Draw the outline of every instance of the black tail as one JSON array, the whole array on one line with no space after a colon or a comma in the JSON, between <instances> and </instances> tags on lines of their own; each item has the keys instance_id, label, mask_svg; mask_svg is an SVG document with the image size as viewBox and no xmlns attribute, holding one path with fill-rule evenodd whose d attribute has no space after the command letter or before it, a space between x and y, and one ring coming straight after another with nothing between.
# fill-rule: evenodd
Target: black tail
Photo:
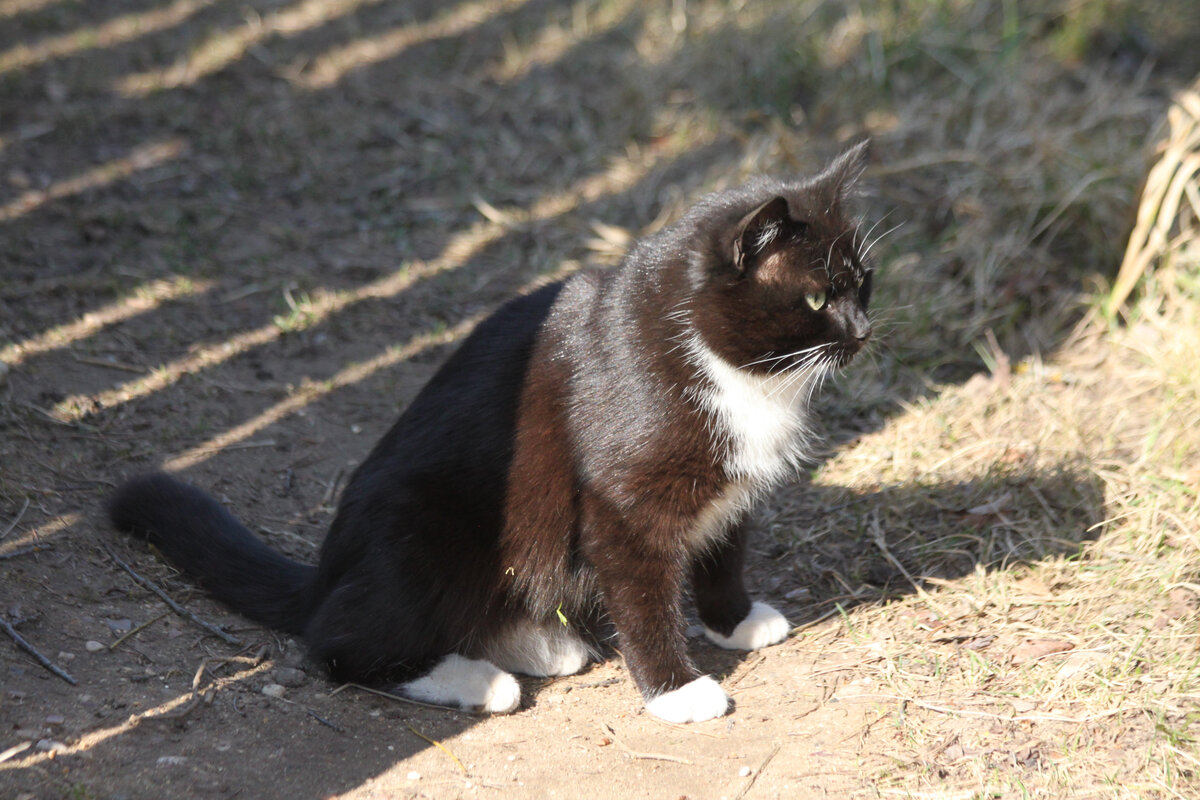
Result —
<instances>
[{"instance_id":1,"label":"black tail","mask_svg":"<svg viewBox=\"0 0 1200 800\"><path fill-rule=\"evenodd\" d=\"M293 561L269 548L214 499L199 490L163 473L153 473L132 479L119 488L107 505L110 518L116 528L151 542L174 564L195 577L212 596L252 620L294 634L301 634L317 602L315 583L316 568Z\"/></svg>"}]
</instances>

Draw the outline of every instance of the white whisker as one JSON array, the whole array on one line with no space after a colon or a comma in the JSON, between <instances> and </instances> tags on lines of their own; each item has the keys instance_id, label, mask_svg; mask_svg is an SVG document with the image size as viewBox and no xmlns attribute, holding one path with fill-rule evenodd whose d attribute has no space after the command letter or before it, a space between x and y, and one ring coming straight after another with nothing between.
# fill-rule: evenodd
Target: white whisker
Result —
<instances>
[{"instance_id":1,"label":"white whisker","mask_svg":"<svg viewBox=\"0 0 1200 800\"><path fill-rule=\"evenodd\" d=\"M829 268L829 263L832 258L832 251L841 237L845 235L846 231L844 231L834 238L829 247L827 255L824 262L827 278L832 282L832 275Z\"/></svg>"},{"instance_id":2,"label":"white whisker","mask_svg":"<svg viewBox=\"0 0 1200 800\"><path fill-rule=\"evenodd\" d=\"M860 261L865 261L873 247L886 236L904 226L907 222L901 222L885 231L868 244L867 244L860 256Z\"/></svg>"},{"instance_id":3,"label":"white whisker","mask_svg":"<svg viewBox=\"0 0 1200 800\"><path fill-rule=\"evenodd\" d=\"M776 362L789 358L798 357L827 346L827 342L814 346L776 356L770 356L747 363L738 368L742 369L765 363Z\"/></svg>"},{"instance_id":4,"label":"white whisker","mask_svg":"<svg viewBox=\"0 0 1200 800\"><path fill-rule=\"evenodd\" d=\"M890 217L894 210L893 208L885 214L870 227L864 235L860 238L858 243L851 243L854 246L855 252L859 254L859 261L865 260L865 253L862 248L862 244L869 240L871 235L876 228Z\"/></svg>"}]
</instances>

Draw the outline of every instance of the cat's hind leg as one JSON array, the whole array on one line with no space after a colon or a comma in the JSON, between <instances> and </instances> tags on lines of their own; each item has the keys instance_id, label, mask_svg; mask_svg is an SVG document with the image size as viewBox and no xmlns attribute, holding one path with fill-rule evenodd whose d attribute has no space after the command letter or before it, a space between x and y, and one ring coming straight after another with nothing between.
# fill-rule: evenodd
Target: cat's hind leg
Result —
<instances>
[{"instance_id":1,"label":"cat's hind leg","mask_svg":"<svg viewBox=\"0 0 1200 800\"><path fill-rule=\"evenodd\" d=\"M487 658L506 670L536 677L546 677L572 675L582 670L595 654L571 629L556 622L540 623L529 620L519 620L494 639L486 649Z\"/></svg>"},{"instance_id":2,"label":"cat's hind leg","mask_svg":"<svg viewBox=\"0 0 1200 800\"><path fill-rule=\"evenodd\" d=\"M463 640L465 631L431 621L427 608L395 591L388 593L378 590L381 580L350 574L326 597L304 633L312 657L327 665L334 680L388 686L392 691L418 701L492 713L514 712L520 702L520 686L511 674L486 660L455 653L449 639Z\"/></svg>"},{"instance_id":3,"label":"cat's hind leg","mask_svg":"<svg viewBox=\"0 0 1200 800\"><path fill-rule=\"evenodd\" d=\"M446 656L431 670L419 678L399 685L395 689L405 697L423 702L497 714L509 713L516 710L520 703L520 687L514 676L486 660L469 658L453 653Z\"/></svg>"}]
</instances>

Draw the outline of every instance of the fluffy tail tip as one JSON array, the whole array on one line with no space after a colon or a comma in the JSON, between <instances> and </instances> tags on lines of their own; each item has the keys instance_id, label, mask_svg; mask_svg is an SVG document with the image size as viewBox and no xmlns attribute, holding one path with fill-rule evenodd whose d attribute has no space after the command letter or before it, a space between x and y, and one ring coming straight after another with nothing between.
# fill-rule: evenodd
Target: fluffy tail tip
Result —
<instances>
[{"instance_id":1,"label":"fluffy tail tip","mask_svg":"<svg viewBox=\"0 0 1200 800\"><path fill-rule=\"evenodd\" d=\"M177 507L188 502L196 490L163 472L154 472L136 476L122 484L107 501L106 510L113 527L142 539L148 539L151 533L146 524L145 514L148 509Z\"/></svg>"}]
</instances>

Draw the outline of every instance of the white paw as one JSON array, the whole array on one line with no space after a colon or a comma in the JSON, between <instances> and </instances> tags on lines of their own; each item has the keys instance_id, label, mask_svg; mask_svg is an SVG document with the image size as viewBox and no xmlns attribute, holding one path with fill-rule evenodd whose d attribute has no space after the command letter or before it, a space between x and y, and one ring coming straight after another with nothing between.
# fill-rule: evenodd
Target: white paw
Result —
<instances>
[{"instance_id":1,"label":"white paw","mask_svg":"<svg viewBox=\"0 0 1200 800\"><path fill-rule=\"evenodd\" d=\"M563 676L576 674L586 666L590 659L590 653L580 641L576 646L562 648L555 653L552 661L548 665L544 676Z\"/></svg>"},{"instance_id":2,"label":"white paw","mask_svg":"<svg viewBox=\"0 0 1200 800\"><path fill-rule=\"evenodd\" d=\"M485 701L481 705L481 710L487 713L500 714L506 714L515 711L520 704L521 692L520 685L514 676L506 672L498 671L498 675L491 681Z\"/></svg>"},{"instance_id":3,"label":"white paw","mask_svg":"<svg viewBox=\"0 0 1200 800\"><path fill-rule=\"evenodd\" d=\"M679 688L661 695L647 702L646 709L653 715L669 722L678 723L703 721L724 715L728 711L730 699L718 683L710 676L702 676Z\"/></svg>"},{"instance_id":4,"label":"white paw","mask_svg":"<svg viewBox=\"0 0 1200 800\"><path fill-rule=\"evenodd\" d=\"M508 713L514 711L520 703L520 685L513 676L485 660L469 659L456 654L449 654L428 673L419 679L403 684L401 690L404 695L413 699L440 705L450 705L470 709L479 709L488 713Z\"/></svg>"},{"instance_id":5,"label":"white paw","mask_svg":"<svg viewBox=\"0 0 1200 800\"><path fill-rule=\"evenodd\" d=\"M713 642L724 649L754 650L783 641L787 636L791 626L787 619L779 612L765 603L754 602L748 615L736 627L730 636L726 637L717 632L705 627L705 634Z\"/></svg>"},{"instance_id":6,"label":"white paw","mask_svg":"<svg viewBox=\"0 0 1200 800\"><path fill-rule=\"evenodd\" d=\"M578 673L592 658L591 652L575 633L555 622L548 625L539 625L529 622L523 622L516 625L493 643L486 654L488 658L503 669L536 677L564 676Z\"/></svg>"}]
</instances>

